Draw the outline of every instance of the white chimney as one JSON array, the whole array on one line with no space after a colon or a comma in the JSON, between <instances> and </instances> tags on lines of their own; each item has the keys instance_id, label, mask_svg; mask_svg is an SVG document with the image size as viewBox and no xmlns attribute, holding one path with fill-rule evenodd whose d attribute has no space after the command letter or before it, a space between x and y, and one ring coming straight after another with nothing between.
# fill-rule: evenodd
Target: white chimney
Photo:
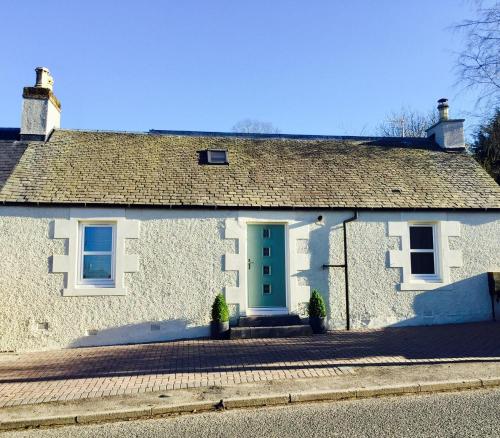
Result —
<instances>
[{"instance_id":1,"label":"white chimney","mask_svg":"<svg viewBox=\"0 0 500 438\"><path fill-rule=\"evenodd\" d=\"M449 119L449 109L448 100L445 98L440 98L438 102L439 121L426 130L428 138L433 138L436 143L442 148L446 150L460 150L465 148L465 143L463 123L465 119Z\"/></svg>"},{"instance_id":2,"label":"white chimney","mask_svg":"<svg viewBox=\"0 0 500 438\"><path fill-rule=\"evenodd\" d=\"M21 127L21 140L32 140L45 141L54 129L60 127L60 115L61 107L60 103L53 93L53 79L48 69L44 67L36 67L36 84L32 87L25 87L23 90L23 103Z\"/></svg>"}]
</instances>

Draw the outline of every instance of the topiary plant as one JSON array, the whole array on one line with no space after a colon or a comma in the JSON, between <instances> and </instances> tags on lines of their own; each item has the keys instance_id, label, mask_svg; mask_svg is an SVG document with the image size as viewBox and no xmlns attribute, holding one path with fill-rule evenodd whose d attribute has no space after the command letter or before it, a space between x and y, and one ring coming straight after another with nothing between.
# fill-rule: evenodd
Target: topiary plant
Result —
<instances>
[{"instance_id":1,"label":"topiary plant","mask_svg":"<svg viewBox=\"0 0 500 438\"><path fill-rule=\"evenodd\" d=\"M319 292L315 288L312 292L310 299L308 308L308 312L310 317L318 317L322 318L326 317L326 306L324 301L322 297Z\"/></svg>"},{"instance_id":2,"label":"topiary plant","mask_svg":"<svg viewBox=\"0 0 500 438\"><path fill-rule=\"evenodd\" d=\"M220 292L216 297L212 306L212 321L221 322L225 322L229 321L229 311L224 297Z\"/></svg>"}]
</instances>

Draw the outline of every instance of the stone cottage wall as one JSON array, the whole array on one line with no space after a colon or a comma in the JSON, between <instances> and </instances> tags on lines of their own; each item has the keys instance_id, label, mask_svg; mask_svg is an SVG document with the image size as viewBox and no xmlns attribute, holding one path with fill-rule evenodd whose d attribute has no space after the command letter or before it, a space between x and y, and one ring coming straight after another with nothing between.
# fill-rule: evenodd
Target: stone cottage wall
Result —
<instances>
[{"instance_id":1,"label":"stone cottage wall","mask_svg":"<svg viewBox=\"0 0 500 438\"><path fill-rule=\"evenodd\" d=\"M216 293L222 291L237 298L229 299L234 319L242 306L237 301L242 286L238 262L242 243L237 224L244 226L246 220L286 221L294 238L287 259L294 304L293 312L303 314L305 304L304 293L318 287L328 304L330 328L344 329L346 321L344 275L343 268L323 268L323 264L343 264L342 221L352 215L351 211L328 212L324 211L281 212L209 210L122 209L125 219L140 222L139 238L125 240L125 252L138 255L138 270L125 273L126 296L63 296L67 274L53 272L54 256L68 254L68 240L54 236L55 222L71 218L70 208L2 207L0 209L0 351L38 350L76 346L158 341L207 335L211 303ZM450 268L451 284L441 290L398 290L402 279L402 267L391 267L390 251L401 250L401 238L390 234L390 223L402 221L401 213L361 212L358 220L348 224L348 241L351 326L357 328L458 322L490 319L491 311L485 271L500 269L500 222L498 213L448 213L444 220L459 223L459 236L448 237L450 250L461 251L462 266Z\"/></svg>"},{"instance_id":2,"label":"stone cottage wall","mask_svg":"<svg viewBox=\"0 0 500 438\"><path fill-rule=\"evenodd\" d=\"M424 325L489 320L492 315L486 272L500 270L500 214L496 212L463 213L459 212L444 213L405 213L393 212L389 213L361 212L359 221L349 224L350 245L349 252L351 300L351 325L356 328L413 325ZM450 268L450 284L431 290L399 290L402 279L402 268L390 268L390 250L401 250L401 238L389 235L389 224L403 220L431 220L435 218L442 219L444 223L458 223L458 236L448 237L450 253L456 252L461 253L461 266ZM338 326L337 320L332 325Z\"/></svg>"}]
</instances>

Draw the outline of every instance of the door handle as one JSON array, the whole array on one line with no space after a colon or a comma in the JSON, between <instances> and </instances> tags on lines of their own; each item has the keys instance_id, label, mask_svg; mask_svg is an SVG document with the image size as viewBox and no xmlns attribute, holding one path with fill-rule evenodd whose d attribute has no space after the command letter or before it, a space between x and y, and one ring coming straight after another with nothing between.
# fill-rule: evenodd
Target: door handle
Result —
<instances>
[{"instance_id":1,"label":"door handle","mask_svg":"<svg viewBox=\"0 0 500 438\"><path fill-rule=\"evenodd\" d=\"M251 268L251 264L255 263L249 258L248 261L248 270L252 269Z\"/></svg>"}]
</instances>

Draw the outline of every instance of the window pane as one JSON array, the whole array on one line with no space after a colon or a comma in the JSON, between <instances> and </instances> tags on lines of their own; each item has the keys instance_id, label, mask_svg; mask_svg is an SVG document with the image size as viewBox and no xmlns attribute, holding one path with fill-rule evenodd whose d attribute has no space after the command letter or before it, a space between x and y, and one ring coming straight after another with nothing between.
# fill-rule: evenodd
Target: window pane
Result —
<instances>
[{"instance_id":1,"label":"window pane","mask_svg":"<svg viewBox=\"0 0 500 438\"><path fill-rule=\"evenodd\" d=\"M430 225L429 227L410 227L410 249L433 249L433 229Z\"/></svg>"},{"instance_id":2,"label":"window pane","mask_svg":"<svg viewBox=\"0 0 500 438\"><path fill-rule=\"evenodd\" d=\"M411 253L411 274L435 274L434 265L434 253Z\"/></svg>"},{"instance_id":3,"label":"window pane","mask_svg":"<svg viewBox=\"0 0 500 438\"><path fill-rule=\"evenodd\" d=\"M268 247L264 247L263 250L263 256L265 257L269 257L271 253L271 249Z\"/></svg>"},{"instance_id":4,"label":"window pane","mask_svg":"<svg viewBox=\"0 0 500 438\"><path fill-rule=\"evenodd\" d=\"M263 275L271 275L271 266L267 265L264 265L263 268Z\"/></svg>"},{"instance_id":5,"label":"window pane","mask_svg":"<svg viewBox=\"0 0 500 438\"><path fill-rule=\"evenodd\" d=\"M112 227L96 227L88 226L84 228L85 233L84 240L84 251L112 251Z\"/></svg>"},{"instance_id":6,"label":"window pane","mask_svg":"<svg viewBox=\"0 0 500 438\"><path fill-rule=\"evenodd\" d=\"M111 279L111 255L85 255L83 259L83 279Z\"/></svg>"},{"instance_id":7,"label":"window pane","mask_svg":"<svg viewBox=\"0 0 500 438\"><path fill-rule=\"evenodd\" d=\"M269 284L264 284L263 287L263 294L271 294L271 285Z\"/></svg>"},{"instance_id":8,"label":"window pane","mask_svg":"<svg viewBox=\"0 0 500 438\"><path fill-rule=\"evenodd\" d=\"M209 161L212 163L225 163L227 160L227 152L222 150L213 150L209 151Z\"/></svg>"}]
</instances>

